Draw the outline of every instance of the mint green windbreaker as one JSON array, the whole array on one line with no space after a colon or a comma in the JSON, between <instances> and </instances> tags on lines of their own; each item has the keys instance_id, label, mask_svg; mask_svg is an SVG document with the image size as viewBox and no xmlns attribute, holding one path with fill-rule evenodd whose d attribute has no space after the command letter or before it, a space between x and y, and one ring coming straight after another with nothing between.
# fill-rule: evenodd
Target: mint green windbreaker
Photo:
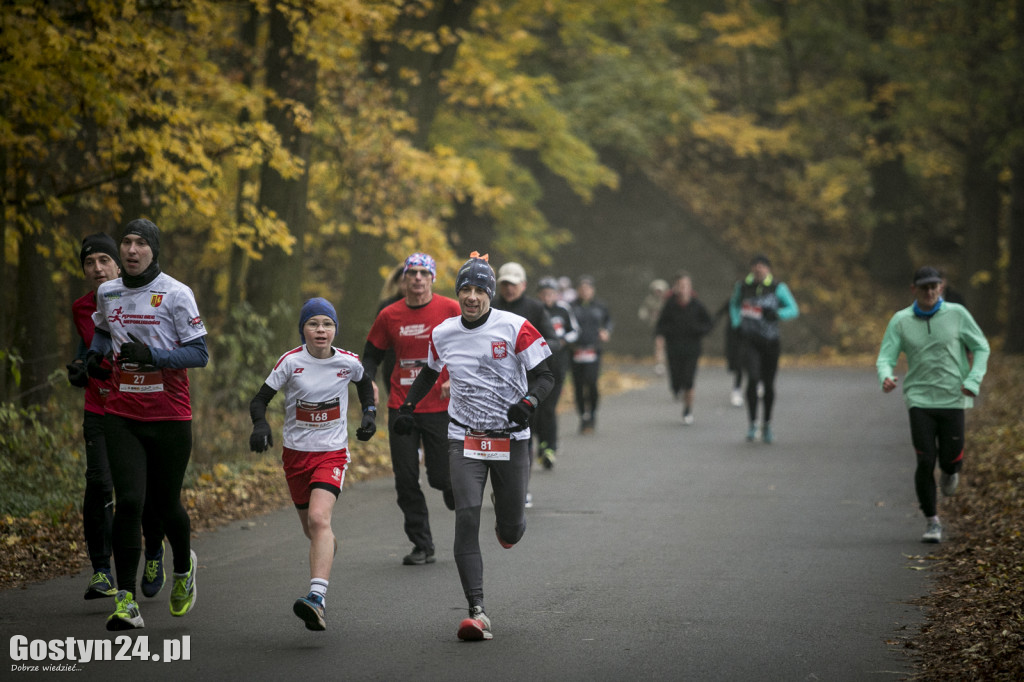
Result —
<instances>
[{"instance_id":1,"label":"mint green windbreaker","mask_svg":"<svg viewBox=\"0 0 1024 682\"><path fill-rule=\"evenodd\" d=\"M877 374L880 385L886 377L894 377L894 370L901 352L907 356L908 371L902 383L906 407L963 409L973 407L973 399L961 393L961 386L978 395L990 353L990 347L980 328L964 306L943 301L939 310L929 319L916 317L912 306L898 311L891 319L886 329L876 363ZM967 350L973 351L973 362L968 363Z\"/></svg>"}]
</instances>

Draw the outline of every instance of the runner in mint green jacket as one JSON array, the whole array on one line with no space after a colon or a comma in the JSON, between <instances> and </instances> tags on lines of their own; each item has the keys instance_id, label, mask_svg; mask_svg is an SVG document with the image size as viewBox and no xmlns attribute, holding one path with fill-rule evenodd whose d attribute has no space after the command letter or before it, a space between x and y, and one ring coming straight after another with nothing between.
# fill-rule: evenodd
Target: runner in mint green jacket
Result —
<instances>
[{"instance_id":1,"label":"runner in mint green jacket","mask_svg":"<svg viewBox=\"0 0 1024 682\"><path fill-rule=\"evenodd\" d=\"M917 457L915 487L921 509L927 520L927 527L921 541L937 543L942 541L942 528L937 515L937 495L934 474L936 462L941 470L940 483L944 495L951 496L957 488L964 452L964 410L973 406L986 370L990 349L984 334L965 307L942 300L942 275L933 267L922 267L915 273L912 287L915 297L914 304L896 313L887 326L876 363L878 379L885 394L894 391L898 381L894 370L901 352L906 355L908 367L903 386L904 400L909 410L912 441Z\"/></svg>"}]
</instances>

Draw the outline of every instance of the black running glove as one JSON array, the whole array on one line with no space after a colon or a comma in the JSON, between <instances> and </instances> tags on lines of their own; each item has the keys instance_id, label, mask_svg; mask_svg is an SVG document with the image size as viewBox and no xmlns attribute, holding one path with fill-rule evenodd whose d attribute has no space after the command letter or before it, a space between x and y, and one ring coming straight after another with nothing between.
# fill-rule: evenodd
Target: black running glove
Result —
<instances>
[{"instance_id":1,"label":"black running glove","mask_svg":"<svg viewBox=\"0 0 1024 682\"><path fill-rule=\"evenodd\" d=\"M413 405L407 403L402 405L398 412L399 413L390 427L397 435L408 435L415 429L415 420L413 414L415 409Z\"/></svg>"},{"instance_id":2,"label":"black running glove","mask_svg":"<svg viewBox=\"0 0 1024 682\"><path fill-rule=\"evenodd\" d=\"M153 358L151 351L147 345L130 333L128 334L130 342L121 345L119 359L124 362L143 364L152 364Z\"/></svg>"},{"instance_id":3,"label":"black running glove","mask_svg":"<svg viewBox=\"0 0 1024 682\"><path fill-rule=\"evenodd\" d=\"M360 426L356 431L357 439L361 441L368 441L375 434L376 430L375 417L376 419L376 408L372 406L366 408L363 412L362 418Z\"/></svg>"},{"instance_id":4,"label":"black running glove","mask_svg":"<svg viewBox=\"0 0 1024 682\"><path fill-rule=\"evenodd\" d=\"M520 426L527 425L531 416L535 410L536 406L539 401L534 397L528 395L518 402L509 407L507 413L507 418L512 422Z\"/></svg>"},{"instance_id":5,"label":"black running glove","mask_svg":"<svg viewBox=\"0 0 1024 682\"><path fill-rule=\"evenodd\" d=\"M106 380L110 378L111 374L111 370L102 366L104 355L96 351L90 350L87 354L85 363L87 372L90 377L101 380Z\"/></svg>"},{"instance_id":6,"label":"black running glove","mask_svg":"<svg viewBox=\"0 0 1024 682\"><path fill-rule=\"evenodd\" d=\"M762 309L762 318L766 321L775 321L779 319L778 314L778 309L773 307L771 308L766 308Z\"/></svg>"},{"instance_id":7,"label":"black running glove","mask_svg":"<svg viewBox=\"0 0 1024 682\"><path fill-rule=\"evenodd\" d=\"M249 440L250 448L253 452L261 453L270 448L273 444L272 432L268 422L262 419L254 422L253 430Z\"/></svg>"},{"instance_id":8,"label":"black running glove","mask_svg":"<svg viewBox=\"0 0 1024 682\"><path fill-rule=\"evenodd\" d=\"M74 386L81 388L85 388L88 384L88 373L85 365L80 362L74 362L66 365L69 383Z\"/></svg>"}]
</instances>

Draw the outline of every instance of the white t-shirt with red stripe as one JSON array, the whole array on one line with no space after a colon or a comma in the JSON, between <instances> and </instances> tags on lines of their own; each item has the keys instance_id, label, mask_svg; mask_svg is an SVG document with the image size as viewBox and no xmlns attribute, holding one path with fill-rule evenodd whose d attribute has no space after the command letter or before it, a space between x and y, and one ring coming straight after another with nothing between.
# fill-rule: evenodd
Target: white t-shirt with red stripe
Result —
<instances>
[{"instance_id":1,"label":"white t-shirt with red stripe","mask_svg":"<svg viewBox=\"0 0 1024 682\"><path fill-rule=\"evenodd\" d=\"M486 323L471 330L463 325L461 316L446 320L433 329L427 365L438 372L446 366L450 377L449 415L454 420L473 429L499 430L517 427L506 417L509 406L522 400L528 391L527 371L535 367L551 354L548 344L537 330L524 317L492 308ZM448 434L450 438L461 439L466 435L464 428L451 421ZM511 434L514 440L529 439L529 428Z\"/></svg>"},{"instance_id":2,"label":"white t-shirt with red stripe","mask_svg":"<svg viewBox=\"0 0 1024 682\"><path fill-rule=\"evenodd\" d=\"M356 354L337 348L329 358L321 359L312 356L303 345L282 355L266 380L266 384L276 391L284 391L285 420L283 430L283 443L285 447L306 452L326 452L345 449L348 443L348 430L347 417L350 382L362 380L363 368Z\"/></svg>"},{"instance_id":3,"label":"white t-shirt with red stripe","mask_svg":"<svg viewBox=\"0 0 1024 682\"><path fill-rule=\"evenodd\" d=\"M102 283L97 291L96 310L92 317L96 327L110 333L115 354L119 354L122 344L129 342L129 333L150 347L165 350L173 350L206 334L192 289L162 272L147 285L133 289L125 286L121 278ZM191 411L187 370L115 362L112 377L114 387L105 404L105 412L140 421L186 421L191 419Z\"/></svg>"}]
</instances>

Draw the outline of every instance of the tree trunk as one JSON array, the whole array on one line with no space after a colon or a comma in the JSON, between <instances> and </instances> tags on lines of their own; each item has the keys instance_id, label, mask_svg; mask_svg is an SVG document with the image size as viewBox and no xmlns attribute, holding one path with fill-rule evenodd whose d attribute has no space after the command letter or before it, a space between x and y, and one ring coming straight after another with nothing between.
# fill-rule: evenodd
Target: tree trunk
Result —
<instances>
[{"instance_id":1,"label":"tree trunk","mask_svg":"<svg viewBox=\"0 0 1024 682\"><path fill-rule=\"evenodd\" d=\"M302 303L303 263L303 247L309 221L307 207L310 136L297 124L295 103L304 106L311 113L315 107L317 70L315 62L295 52L294 36L287 18L275 4L269 18L270 32L266 55L267 86L273 94L267 102L267 119L279 133L284 147L307 167L297 178L285 178L266 162L261 169L259 202L262 210L274 214L286 223L296 241L290 255L277 247L267 250L262 261L253 263L248 272L248 292L250 301L258 313L271 316L279 303L285 305L278 315L271 317L270 323L275 346L293 343L297 336L295 325L298 310ZM309 12L300 10L307 21Z\"/></svg>"},{"instance_id":2,"label":"tree trunk","mask_svg":"<svg viewBox=\"0 0 1024 682\"><path fill-rule=\"evenodd\" d=\"M874 127L873 137L882 159L869 167L872 190L870 206L876 220L867 255L867 268L875 282L888 286L900 286L905 283L912 268L909 253L909 239L906 206L910 199L911 185L902 154L896 150L899 142L897 129L890 122L893 104L878 97L880 89L889 82L889 74L872 71L862 75L868 101L874 106L871 116ZM885 42L888 28L892 20L890 2L886 0L871 0L865 3L866 32L871 42L880 46Z\"/></svg>"},{"instance_id":3,"label":"tree trunk","mask_svg":"<svg viewBox=\"0 0 1024 682\"><path fill-rule=\"evenodd\" d=\"M8 280L7 247L8 222L7 217L7 199L10 195L8 185L8 151L6 145L0 145L0 285L2 289L0 293L0 350L0 376L0 402L8 402L12 391L13 379L10 373L10 362L7 352L13 347L11 317L8 312L14 309L12 294L15 289Z\"/></svg>"},{"instance_id":4,"label":"tree trunk","mask_svg":"<svg viewBox=\"0 0 1024 682\"><path fill-rule=\"evenodd\" d=\"M17 388L20 405L25 406L45 403L51 393L47 378L57 366L57 358L61 354L53 332L55 321L52 276L52 263L39 252L39 235L29 233L23 228L21 232L18 256L16 293L17 298L14 322L14 347L22 356L20 384ZM41 210L33 210L37 218L46 219Z\"/></svg>"},{"instance_id":5,"label":"tree trunk","mask_svg":"<svg viewBox=\"0 0 1024 682\"><path fill-rule=\"evenodd\" d=\"M239 31L239 51L234 57L232 65L242 73L242 81L245 86L251 88L255 81L254 66L252 56L256 54L258 39L259 15L254 5L250 3L244 8L245 16ZM244 279L246 270L249 265L248 259L242 249L233 245L229 255L228 288L225 304L228 312L239 302L248 299ZM244 192L247 184L255 180L255 172L251 169L238 168L238 174L235 201L235 223L240 224L245 221L244 204ZM251 114L246 107L239 115L239 123L244 125L251 120Z\"/></svg>"},{"instance_id":6,"label":"tree trunk","mask_svg":"<svg viewBox=\"0 0 1024 682\"><path fill-rule=\"evenodd\" d=\"M459 44L459 33L468 27L473 12L479 4L479 0L440 0L425 7L421 1L407 2L392 31L396 38L387 42L374 41L369 45L367 59L394 91L402 94L404 108L417 120L417 128L412 137L412 142L417 148L425 149L434 117L441 100L439 84L444 72L454 64ZM437 52L410 48L402 41L402 36L417 33L431 34L437 38L440 48ZM442 30L456 38L449 42L441 39ZM406 73L416 73L416 82L411 82Z\"/></svg>"},{"instance_id":7,"label":"tree trunk","mask_svg":"<svg viewBox=\"0 0 1024 682\"><path fill-rule=\"evenodd\" d=\"M965 161L963 191L964 195L964 221L967 301L973 316L988 336L998 331L997 313L999 305L998 241L999 235L1000 190L997 172L990 164L983 142L984 134L971 132Z\"/></svg>"},{"instance_id":8,"label":"tree trunk","mask_svg":"<svg viewBox=\"0 0 1024 682\"><path fill-rule=\"evenodd\" d=\"M1016 153L1011 163L1012 177L1010 181L1011 204L1009 214L1009 261L1007 280L1013 288L1024 279L1024 149ZM1007 324L1004 347L1005 353L1024 354L1024 297L1011 294L1007 299Z\"/></svg>"}]
</instances>

